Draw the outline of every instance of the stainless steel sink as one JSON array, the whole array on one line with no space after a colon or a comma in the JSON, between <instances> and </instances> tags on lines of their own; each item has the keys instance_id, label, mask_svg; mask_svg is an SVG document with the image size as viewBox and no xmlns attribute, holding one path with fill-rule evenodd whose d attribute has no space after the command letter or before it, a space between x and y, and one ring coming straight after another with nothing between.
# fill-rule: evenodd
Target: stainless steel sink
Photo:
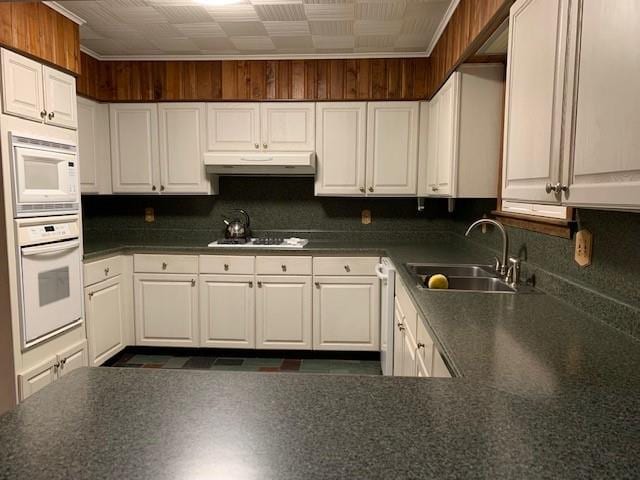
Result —
<instances>
[{"instance_id":1,"label":"stainless steel sink","mask_svg":"<svg viewBox=\"0 0 640 480\"><path fill-rule=\"evenodd\" d=\"M444 274L448 279L449 285L449 289L435 289L430 291L439 292L473 292L496 293L506 293L527 292L532 291L531 287L519 286L515 288L506 283L495 271L493 267L486 265L463 265L441 264L426 264L408 263L405 266L409 272L416 280L418 284L418 288L427 289L427 284L430 277L436 274Z\"/></svg>"}]
</instances>

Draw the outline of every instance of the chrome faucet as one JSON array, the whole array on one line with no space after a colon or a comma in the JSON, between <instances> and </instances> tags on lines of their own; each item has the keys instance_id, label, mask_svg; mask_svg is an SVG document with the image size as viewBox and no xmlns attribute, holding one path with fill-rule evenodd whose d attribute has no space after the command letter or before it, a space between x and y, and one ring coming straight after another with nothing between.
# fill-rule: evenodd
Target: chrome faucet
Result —
<instances>
[{"instance_id":1,"label":"chrome faucet","mask_svg":"<svg viewBox=\"0 0 640 480\"><path fill-rule=\"evenodd\" d=\"M496 265L496 269L500 274L501 276L506 277L507 275L507 271L509 244L508 236L506 231L503 225L499 222L495 220L483 218L474 222L474 223L470 225L465 234L465 236L469 236L470 232L476 227L483 224L489 224L494 226L498 228L501 233L503 241L502 260L498 260Z\"/></svg>"}]
</instances>

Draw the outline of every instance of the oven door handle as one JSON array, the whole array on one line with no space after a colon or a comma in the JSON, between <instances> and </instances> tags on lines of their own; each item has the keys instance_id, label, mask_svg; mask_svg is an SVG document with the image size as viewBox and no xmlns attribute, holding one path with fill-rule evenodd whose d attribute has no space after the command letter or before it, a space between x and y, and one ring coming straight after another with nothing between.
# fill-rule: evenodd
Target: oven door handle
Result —
<instances>
[{"instance_id":1,"label":"oven door handle","mask_svg":"<svg viewBox=\"0 0 640 480\"><path fill-rule=\"evenodd\" d=\"M52 244L40 246L26 247L22 248L22 256L28 256L44 254L53 254L61 252L68 250L79 248L80 244L81 243L77 240L69 242L63 242L56 244Z\"/></svg>"}]
</instances>

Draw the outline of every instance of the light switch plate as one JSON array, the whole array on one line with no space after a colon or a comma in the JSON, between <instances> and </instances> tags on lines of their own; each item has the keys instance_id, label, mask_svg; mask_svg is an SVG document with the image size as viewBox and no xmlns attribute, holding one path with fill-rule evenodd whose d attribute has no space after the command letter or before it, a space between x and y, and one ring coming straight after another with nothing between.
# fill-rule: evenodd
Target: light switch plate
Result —
<instances>
[{"instance_id":1,"label":"light switch plate","mask_svg":"<svg viewBox=\"0 0 640 480\"><path fill-rule=\"evenodd\" d=\"M367 225L371 224L372 220L371 210L367 209L363 209L361 213L361 221L363 225Z\"/></svg>"},{"instance_id":2,"label":"light switch plate","mask_svg":"<svg viewBox=\"0 0 640 480\"><path fill-rule=\"evenodd\" d=\"M576 233L575 242L575 254L574 258L580 267L586 267L592 264L592 233L584 228Z\"/></svg>"}]
</instances>

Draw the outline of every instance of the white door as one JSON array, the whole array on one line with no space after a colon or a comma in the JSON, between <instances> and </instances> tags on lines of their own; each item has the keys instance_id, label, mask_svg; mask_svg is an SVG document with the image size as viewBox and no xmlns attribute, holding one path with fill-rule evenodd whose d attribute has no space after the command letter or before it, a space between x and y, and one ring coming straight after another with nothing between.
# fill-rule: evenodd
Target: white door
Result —
<instances>
[{"instance_id":1,"label":"white door","mask_svg":"<svg viewBox=\"0 0 640 480\"><path fill-rule=\"evenodd\" d=\"M560 150L564 69L568 12L567 0L554 1L544 0L518 0L511 8L509 28L509 49L507 71L504 144L503 151L503 199L554 203L559 201L559 195L552 191L548 192L547 185L554 185L560 181Z\"/></svg>"},{"instance_id":2,"label":"white door","mask_svg":"<svg viewBox=\"0 0 640 480\"><path fill-rule=\"evenodd\" d=\"M91 366L99 366L120 351L126 346L124 340L126 323L125 296L122 286L122 277L119 275L115 277L85 288L85 318L86 322L89 352L89 362Z\"/></svg>"},{"instance_id":3,"label":"white door","mask_svg":"<svg viewBox=\"0 0 640 480\"><path fill-rule=\"evenodd\" d=\"M74 77L51 68L47 66L43 66L44 90L44 103L47 114L45 118L45 123L57 126L75 129L78 123L77 112L76 89L76 82Z\"/></svg>"},{"instance_id":4,"label":"white door","mask_svg":"<svg viewBox=\"0 0 640 480\"><path fill-rule=\"evenodd\" d=\"M200 324L201 346L225 348L255 348L255 310L254 277L250 275L200 275Z\"/></svg>"},{"instance_id":5,"label":"white door","mask_svg":"<svg viewBox=\"0 0 640 480\"><path fill-rule=\"evenodd\" d=\"M299 103L291 102L289 103L264 103L260 104L261 112L261 129L262 149L274 151L315 151L315 104L310 102Z\"/></svg>"},{"instance_id":6,"label":"white door","mask_svg":"<svg viewBox=\"0 0 640 480\"><path fill-rule=\"evenodd\" d=\"M348 351L363 350L380 351L380 282L377 277L315 277L315 287L313 297L313 345L315 350L337 350Z\"/></svg>"},{"instance_id":7,"label":"white door","mask_svg":"<svg viewBox=\"0 0 640 480\"><path fill-rule=\"evenodd\" d=\"M5 49L1 49L2 69L2 81L3 109L4 113L42 122L46 113L44 110L43 93L42 66L41 64Z\"/></svg>"},{"instance_id":8,"label":"white door","mask_svg":"<svg viewBox=\"0 0 640 480\"><path fill-rule=\"evenodd\" d=\"M367 195L374 196L415 196L417 192L417 166L419 102L372 102L368 104L367 129L367 152L366 159Z\"/></svg>"},{"instance_id":9,"label":"white door","mask_svg":"<svg viewBox=\"0 0 640 480\"><path fill-rule=\"evenodd\" d=\"M315 186L315 195L346 195L365 196L365 175L366 119L367 111L365 102L354 102L352 103L318 103L316 107L316 136L317 168Z\"/></svg>"},{"instance_id":10,"label":"white door","mask_svg":"<svg viewBox=\"0 0 640 480\"><path fill-rule=\"evenodd\" d=\"M260 142L260 103L207 103L207 151L257 151L261 149Z\"/></svg>"},{"instance_id":11,"label":"white door","mask_svg":"<svg viewBox=\"0 0 640 480\"><path fill-rule=\"evenodd\" d=\"M156 104L110 104L110 119L113 193L153 193L159 191L160 182L158 144L158 113Z\"/></svg>"},{"instance_id":12,"label":"white door","mask_svg":"<svg viewBox=\"0 0 640 480\"><path fill-rule=\"evenodd\" d=\"M569 149L570 162L566 162L565 177L568 190L563 196L567 205L608 206L623 208L640 207L640 53L638 46L640 35L640 9L637 1L629 0L612 1L600 0L579 1L581 8L576 12L580 33L575 78L573 150Z\"/></svg>"},{"instance_id":13,"label":"white door","mask_svg":"<svg viewBox=\"0 0 640 480\"><path fill-rule=\"evenodd\" d=\"M436 95L437 99L433 108L435 118L430 118L430 125L434 124L434 136L429 138L433 147L432 156L429 160L431 165L429 180L429 194L439 196L455 196L455 182L454 182L458 150L458 133L460 102L460 73L455 72Z\"/></svg>"},{"instance_id":14,"label":"white door","mask_svg":"<svg viewBox=\"0 0 640 480\"><path fill-rule=\"evenodd\" d=\"M312 307L311 276L257 276L256 305L256 349L312 349Z\"/></svg>"},{"instance_id":15,"label":"white door","mask_svg":"<svg viewBox=\"0 0 640 480\"><path fill-rule=\"evenodd\" d=\"M87 343L85 339L63 351L58 353L57 357L58 363L58 376L60 377L66 375L79 368L88 366L87 349Z\"/></svg>"},{"instance_id":16,"label":"white door","mask_svg":"<svg viewBox=\"0 0 640 480\"><path fill-rule=\"evenodd\" d=\"M77 104L78 120L78 156L80 176L80 184L82 193L95 193L106 194L111 193L111 164L109 132L109 110L108 105L98 103L78 96Z\"/></svg>"},{"instance_id":17,"label":"white door","mask_svg":"<svg viewBox=\"0 0 640 480\"><path fill-rule=\"evenodd\" d=\"M43 388L53 383L57 378L58 361L55 356L49 358L42 363L19 374L18 377L19 395L20 401L24 401L27 398Z\"/></svg>"},{"instance_id":18,"label":"white door","mask_svg":"<svg viewBox=\"0 0 640 480\"><path fill-rule=\"evenodd\" d=\"M136 345L196 347L199 343L198 324L198 301L197 276L188 274L135 274L135 317Z\"/></svg>"},{"instance_id":19,"label":"white door","mask_svg":"<svg viewBox=\"0 0 640 480\"><path fill-rule=\"evenodd\" d=\"M203 155L206 134L205 103L165 103L158 106L159 119L160 157L160 191L167 193L198 193L205 194L210 193L211 184L205 171Z\"/></svg>"}]
</instances>

